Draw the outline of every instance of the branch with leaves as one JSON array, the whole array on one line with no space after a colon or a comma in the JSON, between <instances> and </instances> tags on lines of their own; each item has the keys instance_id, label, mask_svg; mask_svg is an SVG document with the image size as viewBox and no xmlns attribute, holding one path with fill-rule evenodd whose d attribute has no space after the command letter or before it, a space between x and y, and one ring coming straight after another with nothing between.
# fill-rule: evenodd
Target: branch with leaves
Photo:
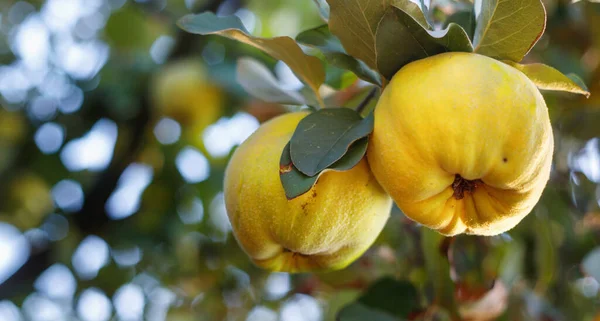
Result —
<instances>
[{"instance_id":1,"label":"branch with leaves","mask_svg":"<svg viewBox=\"0 0 600 321\"><path fill-rule=\"evenodd\" d=\"M460 52L491 57L517 70L526 76L541 90L565 92L590 96L581 79L574 75L568 76L549 66L541 64L519 64L541 37L546 27L546 13L541 0L486 0L478 17L474 16L474 9L458 12L444 23L444 28L436 28L423 3L419 5L407 0L387 0L378 2L347 0L314 0L326 24L300 33L295 40L288 37L262 38L251 35L236 16L218 17L210 13L184 16L178 23L181 28L191 33L202 35L216 34L250 45L287 64L308 90L290 91L280 87L267 67L250 58L240 58L238 66L238 80L248 93L266 101L299 106L307 105L317 110L301 120L289 142L282 151L279 174L287 198L291 200L309 191L316 183L322 173L329 171L345 171L354 167L365 155L375 121L372 113L364 119L360 116L379 91L385 89L399 71L415 61L451 52ZM448 311L452 319L459 320L446 253L440 260L439 248L445 241L439 234L428 231L423 234L423 247L430 274L436 275L433 286L435 294L431 301ZM356 109L329 105L327 97L323 92L327 76L324 66L332 66L351 73L372 88ZM403 310L374 298L370 293L379 291L377 283L357 302L343 309L338 316L340 321L351 320L360 314L360 319L396 320L409 318L421 308L416 304L408 304ZM410 286L394 280L388 280L380 285L403 288L396 300L403 300L404 294L411 299L416 296ZM465 183L457 177L458 185Z\"/></svg>"}]
</instances>

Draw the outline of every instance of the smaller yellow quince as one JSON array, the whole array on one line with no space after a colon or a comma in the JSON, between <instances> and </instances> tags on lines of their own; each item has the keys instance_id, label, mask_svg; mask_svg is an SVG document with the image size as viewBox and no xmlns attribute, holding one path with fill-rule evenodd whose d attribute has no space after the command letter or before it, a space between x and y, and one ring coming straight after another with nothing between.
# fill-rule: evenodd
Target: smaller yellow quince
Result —
<instances>
[{"instance_id":1,"label":"smaller yellow quince","mask_svg":"<svg viewBox=\"0 0 600 321\"><path fill-rule=\"evenodd\" d=\"M291 272L320 271L342 269L358 258L375 240L383 228L389 216L392 203L371 172L365 158L350 171L339 172L329 171L322 174L315 185L305 194L291 200L287 200L279 175L279 162L283 149L290 139L297 125L307 113L290 113L275 118L265 123L236 150L226 170L224 191L227 210L234 234L241 246L257 265L269 270Z\"/></svg>"}]
</instances>

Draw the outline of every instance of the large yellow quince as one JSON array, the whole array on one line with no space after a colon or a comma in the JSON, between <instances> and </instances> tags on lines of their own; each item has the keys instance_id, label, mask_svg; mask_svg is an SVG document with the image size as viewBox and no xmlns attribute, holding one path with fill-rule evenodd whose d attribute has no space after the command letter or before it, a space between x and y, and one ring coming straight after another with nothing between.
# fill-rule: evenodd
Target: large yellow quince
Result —
<instances>
[{"instance_id":1,"label":"large yellow quince","mask_svg":"<svg viewBox=\"0 0 600 321\"><path fill-rule=\"evenodd\" d=\"M275 118L265 123L236 150L226 169L224 190L227 210L234 234L240 245L258 266L274 271L297 272L333 270L344 268L360 256L377 238L389 217L392 201L373 176L365 158L349 171L340 172L328 171L322 174L309 192L291 200L286 198L279 176L279 162L283 149L290 139L299 121L307 115L306 113L290 113Z\"/></svg>"},{"instance_id":2,"label":"large yellow quince","mask_svg":"<svg viewBox=\"0 0 600 321\"><path fill-rule=\"evenodd\" d=\"M368 160L377 179L404 213L413 220L446 235L462 234L495 235L511 229L527 215L538 201L549 178L553 149L553 136L546 105L542 96L534 84L521 72L503 63L484 56L468 53L446 53L409 63L398 72L384 91L375 111L375 124L368 151Z\"/></svg>"}]
</instances>

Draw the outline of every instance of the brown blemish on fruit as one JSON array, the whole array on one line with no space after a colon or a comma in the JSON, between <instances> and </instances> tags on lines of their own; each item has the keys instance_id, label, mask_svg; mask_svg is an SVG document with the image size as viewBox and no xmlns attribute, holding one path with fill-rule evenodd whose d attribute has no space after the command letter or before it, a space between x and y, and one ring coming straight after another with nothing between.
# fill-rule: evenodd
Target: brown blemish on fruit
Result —
<instances>
[{"instance_id":1,"label":"brown blemish on fruit","mask_svg":"<svg viewBox=\"0 0 600 321\"><path fill-rule=\"evenodd\" d=\"M307 208L308 204L309 205L308 203L305 203L301 205L301 208L304 215L308 215L309 214Z\"/></svg>"},{"instance_id":2,"label":"brown blemish on fruit","mask_svg":"<svg viewBox=\"0 0 600 321\"><path fill-rule=\"evenodd\" d=\"M505 163L509 160L505 157L503 159L504 164Z\"/></svg>"},{"instance_id":3,"label":"brown blemish on fruit","mask_svg":"<svg viewBox=\"0 0 600 321\"><path fill-rule=\"evenodd\" d=\"M463 178L460 175L456 174L455 179L452 185L454 192L453 197L458 200L464 199L465 193L472 193L477 188L479 184L483 184L481 180L474 180L470 181Z\"/></svg>"},{"instance_id":4,"label":"brown blemish on fruit","mask_svg":"<svg viewBox=\"0 0 600 321\"><path fill-rule=\"evenodd\" d=\"M292 171L292 163L288 164L279 166L279 172L280 174L284 174Z\"/></svg>"}]
</instances>

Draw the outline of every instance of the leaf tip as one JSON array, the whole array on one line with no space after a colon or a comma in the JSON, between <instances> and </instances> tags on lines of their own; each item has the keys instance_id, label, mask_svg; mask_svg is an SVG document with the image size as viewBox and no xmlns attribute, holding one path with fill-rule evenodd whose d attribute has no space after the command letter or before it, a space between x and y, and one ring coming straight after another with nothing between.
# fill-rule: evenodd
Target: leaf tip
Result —
<instances>
[{"instance_id":1,"label":"leaf tip","mask_svg":"<svg viewBox=\"0 0 600 321\"><path fill-rule=\"evenodd\" d=\"M185 25L190 22L189 21L192 17L190 16L194 16L192 14L188 14L180 18L176 21L176 25L180 28L187 31L187 30Z\"/></svg>"}]
</instances>

